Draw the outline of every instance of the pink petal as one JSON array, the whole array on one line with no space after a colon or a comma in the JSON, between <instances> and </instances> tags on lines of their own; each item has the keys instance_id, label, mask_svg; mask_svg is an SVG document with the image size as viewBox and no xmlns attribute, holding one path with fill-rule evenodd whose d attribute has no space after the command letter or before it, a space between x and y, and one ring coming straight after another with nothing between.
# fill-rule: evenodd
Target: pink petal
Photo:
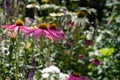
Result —
<instances>
[{"instance_id":1,"label":"pink petal","mask_svg":"<svg viewBox=\"0 0 120 80\"><path fill-rule=\"evenodd\" d=\"M59 39L63 39L64 37L64 33L58 30L50 30L49 28L49 31L51 34L52 35L55 37L59 40Z\"/></svg>"},{"instance_id":2,"label":"pink petal","mask_svg":"<svg viewBox=\"0 0 120 80\"><path fill-rule=\"evenodd\" d=\"M37 29L34 33L33 36L35 38L40 37L41 36L43 31L41 29Z\"/></svg>"},{"instance_id":3,"label":"pink petal","mask_svg":"<svg viewBox=\"0 0 120 80\"><path fill-rule=\"evenodd\" d=\"M21 26L21 30L25 33L28 31L32 30L32 28L25 26Z\"/></svg>"},{"instance_id":4,"label":"pink petal","mask_svg":"<svg viewBox=\"0 0 120 80\"><path fill-rule=\"evenodd\" d=\"M15 30L13 29L17 26L14 24L13 25L3 26L3 28L5 28L9 30Z\"/></svg>"},{"instance_id":5,"label":"pink petal","mask_svg":"<svg viewBox=\"0 0 120 80\"><path fill-rule=\"evenodd\" d=\"M56 37L55 36L50 34L47 30L43 30L43 31L45 35L45 36L54 41L55 39L56 41Z\"/></svg>"},{"instance_id":6,"label":"pink petal","mask_svg":"<svg viewBox=\"0 0 120 80\"><path fill-rule=\"evenodd\" d=\"M18 32L18 28L20 27L15 27L13 28L14 32L18 33L16 32Z\"/></svg>"},{"instance_id":7,"label":"pink petal","mask_svg":"<svg viewBox=\"0 0 120 80\"><path fill-rule=\"evenodd\" d=\"M35 29L30 29L32 30L24 31L25 35L30 35L30 34L35 32L37 30Z\"/></svg>"}]
</instances>

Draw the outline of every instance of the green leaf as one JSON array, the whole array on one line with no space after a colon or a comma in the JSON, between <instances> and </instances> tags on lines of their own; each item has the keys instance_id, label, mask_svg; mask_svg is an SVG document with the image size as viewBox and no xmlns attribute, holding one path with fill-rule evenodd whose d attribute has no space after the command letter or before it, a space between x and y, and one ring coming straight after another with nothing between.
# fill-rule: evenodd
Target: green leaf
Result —
<instances>
[{"instance_id":1,"label":"green leaf","mask_svg":"<svg viewBox=\"0 0 120 80\"><path fill-rule=\"evenodd\" d=\"M104 56L109 56L116 50L113 48L103 48L98 51Z\"/></svg>"}]
</instances>

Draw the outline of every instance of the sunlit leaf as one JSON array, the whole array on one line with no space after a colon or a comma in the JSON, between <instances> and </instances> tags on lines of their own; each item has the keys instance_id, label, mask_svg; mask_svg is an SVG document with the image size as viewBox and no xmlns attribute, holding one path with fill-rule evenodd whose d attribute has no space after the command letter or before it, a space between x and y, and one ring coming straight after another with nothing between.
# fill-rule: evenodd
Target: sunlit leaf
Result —
<instances>
[{"instance_id":1,"label":"sunlit leaf","mask_svg":"<svg viewBox=\"0 0 120 80\"><path fill-rule=\"evenodd\" d=\"M116 50L113 48L103 48L99 50L100 53L105 56L109 56Z\"/></svg>"}]
</instances>

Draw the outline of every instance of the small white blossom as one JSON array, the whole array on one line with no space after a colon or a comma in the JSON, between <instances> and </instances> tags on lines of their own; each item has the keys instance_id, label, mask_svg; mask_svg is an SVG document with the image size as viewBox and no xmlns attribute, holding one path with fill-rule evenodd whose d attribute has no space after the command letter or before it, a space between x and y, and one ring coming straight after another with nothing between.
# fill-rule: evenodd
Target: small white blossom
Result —
<instances>
[{"instance_id":1,"label":"small white blossom","mask_svg":"<svg viewBox=\"0 0 120 80\"><path fill-rule=\"evenodd\" d=\"M41 71L43 73L59 73L60 71L60 69L55 66L51 66L47 68L46 68Z\"/></svg>"},{"instance_id":2,"label":"small white blossom","mask_svg":"<svg viewBox=\"0 0 120 80\"><path fill-rule=\"evenodd\" d=\"M42 78L48 78L49 76L49 74L48 73L44 73L43 75L42 73Z\"/></svg>"}]
</instances>

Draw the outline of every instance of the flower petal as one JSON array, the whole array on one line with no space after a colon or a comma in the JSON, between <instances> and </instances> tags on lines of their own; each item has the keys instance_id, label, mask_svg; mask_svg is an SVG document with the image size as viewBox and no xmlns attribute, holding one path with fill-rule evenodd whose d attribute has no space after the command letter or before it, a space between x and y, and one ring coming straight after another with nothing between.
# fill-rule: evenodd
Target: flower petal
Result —
<instances>
[{"instance_id":1,"label":"flower petal","mask_svg":"<svg viewBox=\"0 0 120 80\"><path fill-rule=\"evenodd\" d=\"M14 24L13 25L5 26L2 27L9 30L15 30L13 29L17 26Z\"/></svg>"},{"instance_id":2,"label":"flower petal","mask_svg":"<svg viewBox=\"0 0 120 80\"><path fill-rule=\"evenodd\" d=\"M41 36L43 31L40 29L38 29L34 32L33 37L36 38L37 38Z\"/></svg>"},{"instance_id":3,"label":"flower petal","mask_svg":"<svg viewBox=\"0 0 120 80\"><path fill-rule=\"evenodd\" d=\"M24 31L25 35L30 35L30 34L35 32L37 30L35 29L30 29L32 30Z\"/></svg>"}]
</instances>

